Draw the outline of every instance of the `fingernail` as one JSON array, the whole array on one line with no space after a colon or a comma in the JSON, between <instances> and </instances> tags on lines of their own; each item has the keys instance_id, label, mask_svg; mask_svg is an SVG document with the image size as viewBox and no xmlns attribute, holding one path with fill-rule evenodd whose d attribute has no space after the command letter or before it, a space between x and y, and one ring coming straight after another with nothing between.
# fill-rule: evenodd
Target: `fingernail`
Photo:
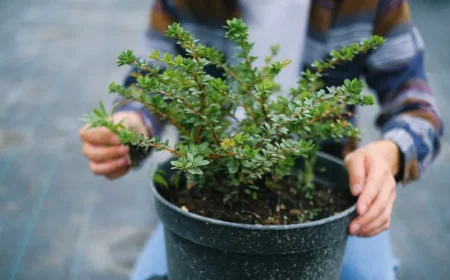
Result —
<instances>
[{"instance_id":1,"label":"fingernail","mask_svg":"<svg viewBox=\"0 0 450 280\"><path fill-rule=\"evenodd\" d=\"M362 192L362 188L363 188L361 184L357 184L352 187L353 193L357 195L361 193Z\"/></svg>"},{"instance_id":2,"label":"fingernail","mask_svg":"<svg viewBox=\"0 0 450 280\"><path fill-rule=\"evenodd\" d=\"M350 232L353 236L354 235L358 234L360 227L360 225L358 224L354 224L350 226Z\"/></svg>"},{"instance_id":3,"label":"fingernail","mask_svg":"<svg viewBox=\"0 0 450 280\"><path fill-rule=\"evenodd\" d=\"M128 165L132 165L132 162L130 158L128 157L126 157L126 160Z\"/></svg>"},{"instance_id":4,"label":"fingernail","mask_svg":"<svg viewBox=\"0 0 450 280\"><path fill-rule=\"evenodd\" d=\"M121 146L119 149L119 153L120 155L124 155L128 154L128 147L124 146Z\"/></svg>"},{"instance_id":5,"label":"fingernail","mask_svg":"<svg viewBox=\"0 0 450 280\"><path fill-rule=\"evenodd\" d=\"M116 145L120 143L120 141L118 137L117 136L113 136L110 141L110 142L112 145Z\"/></svg>"},{"instance_id":6,"label":"fingernail","mask_svg":"<svg viewBox=\"0 0 450 280\"><path fill-rule=\"evenodd\" d=\"M365 204L361 204L361 206L359 208L360 215L364 215L365 214L367 210L367 206Z\"/></svg>"}]
</instances>

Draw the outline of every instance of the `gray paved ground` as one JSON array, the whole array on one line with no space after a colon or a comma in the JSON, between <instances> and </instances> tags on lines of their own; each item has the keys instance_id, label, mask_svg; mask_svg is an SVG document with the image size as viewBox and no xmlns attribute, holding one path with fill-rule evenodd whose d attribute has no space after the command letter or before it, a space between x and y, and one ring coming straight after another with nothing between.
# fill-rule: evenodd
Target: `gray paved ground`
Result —
<instances>
[{"instance_id":1,"label":"gray paved ground","mask_svg":"<svg viewBox=\"0 0 450 280\"><path fill-rule=\"evenodd\" d=\"M77 132L80 125L78 118L96 105L99 99L112 100L106 95L105 86L112 80L120 81L126 70L115 68L115 58L120 50L134 47L145 27L149 1L91 0L0 0L0 275L0 279L125 279L139 247L155 222L148 187L148 166L130 176L115 182L109 182L91 175L80 153ZM450 249L450 211L447 204L450 194L450 135L444 137L442 155L424 180L399 191L392 228L395 249L402 262L399 279L450 279L449 253ZM450 86L449 23L450 5L436 1L413 2L413 15L426 40L428 49L427 64L431 83L445 120L450 121L448 90ZM372 122L376 109L365 110L361 121L368 140L376 135L372 128Z\"/></svg>"}]
</instances>

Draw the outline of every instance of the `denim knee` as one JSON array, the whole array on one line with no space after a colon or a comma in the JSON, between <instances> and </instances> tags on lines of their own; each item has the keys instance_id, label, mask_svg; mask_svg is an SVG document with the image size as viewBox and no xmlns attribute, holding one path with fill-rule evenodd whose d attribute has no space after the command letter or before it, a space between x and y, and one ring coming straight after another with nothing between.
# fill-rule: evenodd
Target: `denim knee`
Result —
<instances>
[{"instance_id":1,"label":"denim knee","mask_svg":"<svg viewBox=\"0 0 450 280\"><path fill-rule=\"evenodd\" d=\"M395 273L398 263L397 259L393 256L390 240L389 232L384 232L376 236L368 238L354 237L349 237L345 253L343 266L341 274L341 280L352 280L356 279L367 280L395 280Z\"/></svg>"}]
</instances>

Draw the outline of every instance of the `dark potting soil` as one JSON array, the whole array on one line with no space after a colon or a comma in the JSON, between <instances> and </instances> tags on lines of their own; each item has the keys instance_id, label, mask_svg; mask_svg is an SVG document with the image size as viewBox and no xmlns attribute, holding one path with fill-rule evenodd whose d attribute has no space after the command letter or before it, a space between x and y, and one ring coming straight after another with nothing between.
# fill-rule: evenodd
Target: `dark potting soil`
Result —
<instances>
[{"instance_id":1,"label":"dark potting soil","mask_svg":"<svg viewBox=\"0 0 450 280\"><path fill-rule=\"evenodd\" d=\"M344 193L317 183L310 199L306 198L307 193L304 191L299 191L294 187L289 187L294 184L287 179L286 188L276 191L270 190L266 192L259 192L256 200L250 195L243 193L235 196L230 200L224 203L224 194L210 189L194 187L176 192L166 192L162 194L167 200L184 210L203 216L215 219L237 223L252 224L277 225L282 224L294 224L317 220L332 216L348 208L353 204L355 200L348 192Z\"/></svg>"}]
</instances>

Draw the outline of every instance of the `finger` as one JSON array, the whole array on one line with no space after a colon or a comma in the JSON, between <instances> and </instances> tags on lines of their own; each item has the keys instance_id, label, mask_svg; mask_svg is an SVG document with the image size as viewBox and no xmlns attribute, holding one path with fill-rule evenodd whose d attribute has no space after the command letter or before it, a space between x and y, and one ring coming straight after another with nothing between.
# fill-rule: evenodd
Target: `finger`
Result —
<instances>
[{"instance_id":1,"label":"finger","mask_svg":"<svg viewBox=\"0 0 450 280\"><path fill-rule=\"evenodd\" d=\"M380 190L377 196L367 211L364 215L357 218L356 221L362 230L369 224L371 223L383 214L390 203L390 199L393 195L395 198L395 181L392 176L388 176Z\"/></svg>"},{"instance_id":2,"label":"finger","mask_svg":"<svg viewBox=\"0 0 450 280\"><path fill-rule=\"evenodd\" d=\"M112 180L116 179L126 174L130 169L130 167L128 166L117 170L117 171L107 174L105 176L107 179Z\"/></svg>"},{"instance_id":3,"label":"finger","mask_svg":"<svg viewBox=\"0 0 450 280\"><path fill-rule=\"evenodd\" d=\"M385 230L389 227L394 203L396 195L394 191L390 198L387 206L384 212L380 215L377 218L367 225L362 227L359 236L370 237L368 236L373 236Z\"/></svg>"},{"instance_id":4,"label":"finger","mask_svg":"<svg viewBox=\"0 0 450 280\"><path fill-rule=\"evenodd\" d=\"M91 161L90 164L90 168L92 173L96 175L104 175L115 172L124 167L130 166L131 164L129 159L125 157L121 157L121 158L106 162L99 163Z\"/></svg>"},{"instance_id":5,"label":"finger","mask_svg":"<svg viewBox=\"0 0 450 280\"><path fill-rule=\"evenodd\" d=\"M88 142L84 142L82 147L82 151L85 156L90 160L96 162L103 162L119 158L128 155L129 151L129 147L120 145L108 146L96 146L89 143Z\"/></svg>"},{"instance_id":6,"label":"finger","mask_svg":"<svg viewBox=\"0 0 450 280\"><path fill-rule=\"evenodd\" d=\"M384 231L388 229L390 226L390 222L388 222L386 223L380 227L371 232L366 233L363 235L358 235L361 237L372 237L379 234Z\"/></svg>"},{"instance_id":7,"label":"finger","mask_svg":"<svg viewBox=\"0 0 450 280\"><path fill-rule=\"evenodd\" d=\"M362 192L366 176L364 155L360 154L350 153L352 154L347 155L344 162L349 174L350 189L353 196L359 196Z\"/></svg>"},{"instance_id":8,"label":"finger","mask_svg":"<svg viewBox=\"0 0 450 280\"><path fill-rule=\"evenodd\" d=\"M392 207L393 209L395 199L395 195L390 198L389 204L384 213L377 219L362 229L359 235L359 236L364 237L368 237L376 235L388 229L391 223Z\"/></svg>"},{"instance_id":9,"label":"finger","mask_svg":"<svg viewBox=\"0 0 450 280\"><path fill-rule=\"evenodd\" d=\"M385 178L390 175L387 168L381 164L366 155L366 169L367 175L366 182L363 188L363 190L357 201L357 211L360 216L364 215L370 207L380 191L380 190L384 183Z\"/></svg>"},{"instance_id":10,"label":"finger","mask_svg":"<svg viewBox=\"0 0 450 280\"><path fill-rule=\"evenodd\" d=\"M369 175L366 181L367 181L360 196L358 198L356 207L358 213L358 217L351 222L349 226L349 231L351 235L357 235L361 228L361 220L366 213L375 197L377 196L380 190L383 183L383 179L386 175L381 168L373 168L373 164L369 163L368 165L369 171Z\"/></svg>"},{"instance_id":11,"label":"finger","mask_svg":"<svg viewBox=\"0 0 450 280\"><path fill-rule=\"evenodd\" d=\"M120 141L118 137L108 129L104 127L94 128L90 129L86 126L81 129L80 130L79 135L81 140L95 145L115 145L120 144Z\"/></svg>"}]
</instances>

